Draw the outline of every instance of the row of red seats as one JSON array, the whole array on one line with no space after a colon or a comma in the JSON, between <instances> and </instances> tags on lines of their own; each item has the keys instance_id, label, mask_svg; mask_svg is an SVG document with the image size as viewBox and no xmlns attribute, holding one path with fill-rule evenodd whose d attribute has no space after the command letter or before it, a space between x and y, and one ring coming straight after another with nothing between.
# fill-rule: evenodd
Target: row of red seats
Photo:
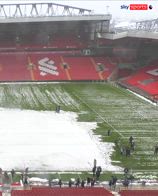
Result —
<instances>
[{"instance_id":1,"label":"row of red seats","mask_svg":"<svg viewBox=\"0 0 158 196\"><path fill-rule=\"evenodd\" d=\"M140 69L135 73L133 74L123 81L124 83L135 87L142 90L150 95L154 95L158 94L158 73L157 75L158 69L158 64L156 65L152 65L144 67ZM152 73L153 71L153 75Z\"/></svg>"},{"instance_id":2,"label":"row of red seats","mask_svg":"<svg viewBox=\"0 0 158 196\"><path fill-rule=\"evenodd\" d=\"M113 196L113 194L107 190L103 188L95 187L91 188L34 188L31 190L12 190L11 192L11 196L46 196L44 195L51 196ZM119 192L120 196L157 196L158 194L158 190L122 190ZM0 196L2 195L2 192L0 192Z\"/></svg>"},{"instance_id":3,"label":"row of red seats","mask_svg":"<svg viewBox=\"0 0 158 196\"><path fill-rule=\"evenodd\" d=\"M68 64L69 68L69 72L72 80L99 80L99 77L95 68L91 61L90 57L63 57L64 61Z\"/></svg>"},{"instance_id":4,"label":"row of red seats","mask_svg":"<svg viewBox=\"0 0 158 196\"><path fill-rule=\"evenodd\" d=\"M42 188L38 188L30 190L12 190L11 195L12 196L47 196L45 195L50 196L112 196L114 195L107 190L103 188L93 187L95 188Z\"/></svg>"},{"instance_id":5,"label":"row of red seats","mask_svg":"<svg viewBox=\"0 0 158 196\"><path fill-rule=\"evenodd\" d=\"M147 85L145 85L139 84L138 87L143 90L149 94L153 96L157 94L158 94L158 81L154 81L156 82L152 82Z\"/></svg>"},{"instance_id":6,"label":"row of red seats","mask_svg":"<svg viewBox=\"0 0 158 196\"><path fill-rule=\"evenodd\" d=\"M91 57L81 57L72 56L74 57L63 56L66 54L64 53L57 54L52 52L17 52L15 53L0 53L0 81L29 81L33 80L38 81L64 80L97 80L101 79L98 73L97 67L97 63L102 63L105 65L105 69L102 72L103 79L107 79L117 65L111 63L106 57L102 58L102 57L95 58ZM64 67L64 64L67 64L67 67Z\"/></svg>"},{"instance_id":7,"label":"row of red seats","mask_svg":"<svg viewBox=\"0 0 158 196\"><path fill-rule=\"evenodd\" d=\"M120 190L120 195L123 196L158 196L158 190L122 190L121 192Z\"/></svg>"},{"instance_id":8,"label":"row of red seats","mask_svg":"<svg viewBox=\"0 0 158 196\"><path fill-rule=\"evenodd\" d=\"M102 73L103 78L106 80L112 73L117 66L117 64L113 63L112 62L110 58L108 57L94 57L94 62L95 60L96 64L100 63L104 65L104 71Z\"/></svg>"},{"instance_id":9,"label":"row of red seats","mask_svg":"<svg viewBox=\"0 0 158 196\"><path fill-rule=\"evenodd\" d=\"M85 43L84 45L83 42L78 39L74 37L75 38L71 37L67 38L68 37L60 37L58 39L58 37L56 38L49 43L49 46L52 46L58 48L82 48L86 47Z\"/></svg>"},{"instance_id":10,"label":"row of red seats","mask_svg":"<svg viewBox=\"0 0 158 196\"><path fill-rule=\"evenodd\" d=\"M27 37L21 38L19 38L19 41L11 40L8 41L7 39L3 41L4 40L0 40L0 49L3 48L3 49L6 48L42 48L46 47L59 48L77 48L79 49L86 48L88 43L87 43L83 41L79 38L78 37L73 35L71 36L56 36L52 38L49 38L45 37L45 42L41 42L40 44L39 39L41 38L37 39L37 37L35 40L36 35L32 35ZM27 41L27 42L25 41L26 39Z\"/></svg>"},{"instance_id":11,"label":"row of red seats","mask_svg":"<svg viewBox=\"0 0 158 196\"><path fill-rule=\"evenodd\" d=\"M15 53L17 54L11 53L13 54L7 53L0 53L0 81L12 81L27 80L31 80L31 75L30 77L29 71L27 65L27 55L26 55L23 53Z\"/></svg>"}]
</instances>

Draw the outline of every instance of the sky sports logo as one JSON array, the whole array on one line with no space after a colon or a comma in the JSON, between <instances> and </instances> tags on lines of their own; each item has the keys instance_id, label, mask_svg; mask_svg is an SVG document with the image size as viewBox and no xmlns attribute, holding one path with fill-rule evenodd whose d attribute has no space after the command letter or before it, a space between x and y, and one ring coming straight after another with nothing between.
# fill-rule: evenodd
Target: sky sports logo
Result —
<instances>
[{"instance_id":1,"label":"sky sports logo","mask_svg":"<svg viewBox=\"0 0 158 196\"><path fill-rule=\"evenodd\" d=\"M144 4L131 4L129 5L121 5L121 9L132 10L148 10L149 8L149 10L153 9L153 6L152 5Z\"/></svg>"}]
</instances>

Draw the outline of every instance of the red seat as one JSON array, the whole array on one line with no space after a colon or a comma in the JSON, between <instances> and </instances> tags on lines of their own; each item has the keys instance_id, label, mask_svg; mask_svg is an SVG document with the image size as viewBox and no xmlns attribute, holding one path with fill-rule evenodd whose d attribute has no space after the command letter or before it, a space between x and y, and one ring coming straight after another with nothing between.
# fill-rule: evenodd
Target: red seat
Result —
<instances>
[{"instance_id":1,"label":"red seat","mask_svg":"<svg viewBox=\"0 0 158 196\"><path fill-rule=\"evenodd\" d=\"M73 80L99 80L99 77L95 68L92 62L91 61L90 57L64 57L64 61L69 65L69 72L72 79Z\"/></svg>"},{"instance_id":2,"label":"red seat","mask_svg":"<svg viewBox=\"0 0 158 196\"><path fill-rule=\"evenodd\" d=\"M152 96L158 94L158 65L149 65L151 66L147 66L140 69L135 73L133 74L123 81L123 83L124 83L137 88L140 89L148 94Z\"/></svg>"},{"instance_id":3,"label":"red seat","mask_svg":"<svg viewBox=\"0 0 158 196\"><path fill-rule=\"evenodd\" d=\"M120 195L123 196L157 196L158 194L158 190L122 190L121 192L120 190Z\"/></svg>"}]
</instances>

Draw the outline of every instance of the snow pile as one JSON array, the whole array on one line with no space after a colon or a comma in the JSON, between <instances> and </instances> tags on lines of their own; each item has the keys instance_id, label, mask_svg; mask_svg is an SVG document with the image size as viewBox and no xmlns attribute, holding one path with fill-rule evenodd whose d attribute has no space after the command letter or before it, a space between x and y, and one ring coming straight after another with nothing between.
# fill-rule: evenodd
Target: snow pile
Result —
<instances>
[{"instance_id":1,"label":"snow pile","mask_svg":"<svg viewBox=\"0 0 158 196\"><path fill-rule=\"evenodd\" d=\"M33 178L29 178L29 182L35 182L48 183L48 180L46 179L44 179L36 177L31 177Z\"/></svg>"},{"instance_id":2,"label":"snow pile","mask_svg":"<svg viewBox=\"0 0 158 196\"><path fill-rule=\"evenodd\" d=\"M96 128L97 126L96 122L91 123L87 122L77 122L77 114L75 113L62 111L58 114L51 111L36 111L11 109L0 109L0 155L1 159L0 163L0 167L5 170L18 169L23 169L29 166L29 170L47 170L74 171L91 170L93 166L93 160L97 159L97 165L99 165L105 170L120 170L120 167L112 166L110 156L113 150L113 143L101 143L98 137L93 135L91 130Z\"/></svg>"}]
</instances>

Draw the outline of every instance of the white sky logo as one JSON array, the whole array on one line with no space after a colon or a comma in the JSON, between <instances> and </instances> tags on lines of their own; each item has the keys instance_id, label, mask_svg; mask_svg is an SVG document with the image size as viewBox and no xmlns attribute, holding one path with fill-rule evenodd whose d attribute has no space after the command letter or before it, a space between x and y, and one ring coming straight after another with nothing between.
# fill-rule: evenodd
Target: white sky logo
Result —
<instances>
[{"instance_id":1,"label":"white sky logo","mask_svg":"<svg viewBox=\"0 0 158 196\"><path fill-rule=\"evenodd\" d=\"M130 10L148 10L148 8L151 10L153 8L152 5L147 6L149 5L147 4L130 4L128 5L121 5L120 7L121 9Z\"/></svg>"},{"instance_id":2,"label":"white sky logo","mask_svg":"<svg viewBox=\"0 0 158 196\"><path fill-rule=\"evenodd\" d=\"M125 9L128 10L129 6L127 5L121 5L121 9Z\"/></svg>"},{"instance_id":3,"label":"white sky logo","mask_svg":"<svg viewBox=\"0 0 158 196\"><path fill-rule=\"evenodd\" d=\"M51 60L47 57L44 58L38 61L39 66L38 67L40 71L40 75L44 76L48 74L54 75L58 76L59 74L58 70L57 72L57 67L55 66L55 62L52 60Z\"/></svg>"}]
</instances>

